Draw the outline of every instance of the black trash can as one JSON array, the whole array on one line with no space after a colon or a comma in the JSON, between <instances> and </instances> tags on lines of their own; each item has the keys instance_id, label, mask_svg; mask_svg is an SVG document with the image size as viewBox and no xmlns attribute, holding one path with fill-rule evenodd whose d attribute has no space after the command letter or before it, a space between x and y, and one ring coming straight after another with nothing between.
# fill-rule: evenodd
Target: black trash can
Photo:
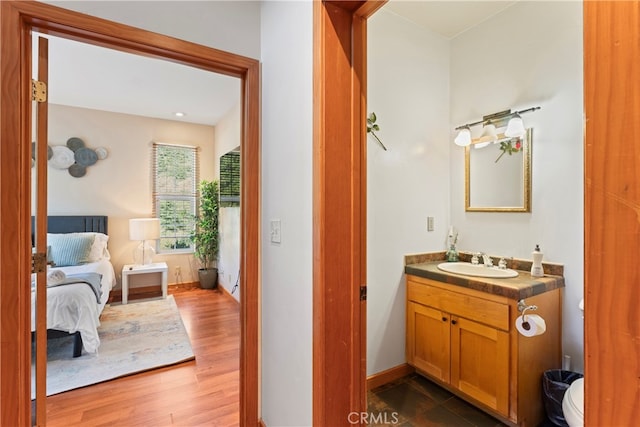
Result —
<instances>
[{"instance_id":1,"label":"black trash can","mask_svg":"<svg viewBox=\"0 0 640 427\"><path fill-rule=\"evenodd\" d=\"M557 426L568 427L562 409L562 403L565 392L574 381L583 377L583 374L564 370L557 369L555 370L548 370L543 373L543 396L544 404L548 419Z\"/></svg>"}]
</instances>

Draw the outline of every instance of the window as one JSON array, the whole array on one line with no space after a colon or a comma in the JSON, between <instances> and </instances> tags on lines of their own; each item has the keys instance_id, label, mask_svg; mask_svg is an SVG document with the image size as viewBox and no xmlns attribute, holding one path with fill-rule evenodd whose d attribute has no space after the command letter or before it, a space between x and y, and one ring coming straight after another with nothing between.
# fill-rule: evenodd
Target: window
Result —
<instances>
[{"instance_id":1,"label":"window","mask_svg":"<svg viewBox=\"0 0 640 427\"><path fill-rule=\"evenodd\" d=\"M159 143L153 143L153 185L154 215L160 219L161 235L158 245L158 253L193 252L194 246L191 237L194 229L197 210L197 185L199 180L198 173L197 148Z\"/></svg>"},{"instance_id":2,"label":"window","mask_svg":"<svg viewBox=\"0 0 640 427\"><path fill-rule=\"evenodd\" d=\"M220 157L220 202L222 207L236 206L240 206L240 152L236 151L231 151Z\"/></svg>"}]
</instances>

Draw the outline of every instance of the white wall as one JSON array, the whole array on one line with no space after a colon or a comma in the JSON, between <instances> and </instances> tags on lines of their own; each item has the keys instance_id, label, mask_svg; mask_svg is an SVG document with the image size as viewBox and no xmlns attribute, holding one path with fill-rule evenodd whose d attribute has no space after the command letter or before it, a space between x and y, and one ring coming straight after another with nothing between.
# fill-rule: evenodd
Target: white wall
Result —
<instances>
[{"instance_id":1,"label":"white wall","mask_svg":"<svg viewBox=\"0 0 640 427\"><path fill-rule=\"evenodd\" d=\"M220 207L219 214L220 247L218 264L219 276L218 283L231 293L235 284L239 283L240 251L240 207ZM214 162L215 176L219 181L220 157L240 146L241 142L241 104L237 103L218 123L215 128L215 157ZM237 288L231 295L239 302L241 289Z\"/></svg>"},{"instance_id":2,"label":"white wall","mask_svg":"<svg viewBox=\"0 0 640 427\"><path fill-rule=\"evenodd\" d=\"M378 135L389 151L384 151L372 137L368 136L367 217L367 375L373 374L405 363L405 308L404 255L408 253L442 250L447 231L449 208L449 41L383 9L375 14L368 22L368 112L374 111L381 129ZM435 230L428 233L426 225L428 215L434 217Z\"/></svg>"},{"instance_id":3,"label":"white wall","mask_svg":"<svg viewBox=\"0 0 640 427\"><path fill-rule=\"evenodd\" d=\"M214 127L166 120L51 104L49 110L49 146L64 145L70 137L80 137L89 148L106 147L109 153L108 157L87 168L86 176L74 178L65 170L48 167L48 209L50 215L107 215L109 219L109 248L119 285L122 266L132 262L133 250L140 243L129 240L128 219L138 217L151 217L153 208L151 166L151 142L158 141L200 147L200 178L211 180L214 176L214 162L206 159L214 159ZM158 262L165 261L169 267L169 283L198 281L197 273L198 265L192 254L167 255L157 254L153 259ZM174 274L177 266L181 267L181 277Z\"/></svg>"},{"instance_id":4,"label":"white wall","mask_svg":"<svg viewBox=\"0 0 640 427\"><path fill-rule=\"evenodd\" d=\"M312 424L312 93L312 2L267 1L262 4L262 208L262 337L261 341L262 385L261 395L263 420L267 426L307 426ZM269 237L269 226L272 219L281 220L281 244L271 243Z\"/></svg>"},{"instance_id":5,"label":"white wall","mask_svg":"<svg viewBox=\"0 0 640 427\"><path fill-rule=\"evenodd\" d=\"M222 286L238 301L240 300L240 295L242 291L239 286L240 252L240 207L221 207L219 210L219 224L220 246L218 268L219 275L218 280L219 285ZM236 284L238 284L238 288L233 289Z\"/></svg>"},{"instance_id":6,"label":"white wall","mask_svg":"<svg viewBox=\"0 0 640 427\"><path fill-rule=\"evenodd\" d=\"M520 2L451 41L451 134L449 138L451 155L451 223L460 230L459 249L531 259L531 252L536 244L540 244L545 260L564 264L566 286L564 300L563 327L563 351L572 357L573 369L583 371L583 320L577 306L583 295L583 93L582 2L567 1L563 2ZM465 213L464 208L464 150L452 144L455 126L479 120L484 115L510 108L518 110L541 105L541 110L522 116L526 126L533 127L532 160L532 213Z\"/></svg>"}]
</instances>

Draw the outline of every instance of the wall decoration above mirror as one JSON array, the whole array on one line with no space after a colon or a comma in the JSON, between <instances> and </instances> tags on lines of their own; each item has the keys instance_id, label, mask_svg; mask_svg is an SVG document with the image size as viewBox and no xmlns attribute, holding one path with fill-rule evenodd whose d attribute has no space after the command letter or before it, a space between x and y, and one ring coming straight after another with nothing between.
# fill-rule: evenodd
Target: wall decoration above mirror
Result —
<instances>
[{"instance_id":1,"label":"wall decoration above mirror","mask_svg":"<svg viewBox=\"0 0 640 427\"><path fill-rule=\"evenodd\" d=\"M528 129L523 137L515 138L506 138L502 134L497 136L497 142L488 144L478 143L465 146L465 212L531 212L531 155L532 129Z\"/></svg>"}]
</instances>

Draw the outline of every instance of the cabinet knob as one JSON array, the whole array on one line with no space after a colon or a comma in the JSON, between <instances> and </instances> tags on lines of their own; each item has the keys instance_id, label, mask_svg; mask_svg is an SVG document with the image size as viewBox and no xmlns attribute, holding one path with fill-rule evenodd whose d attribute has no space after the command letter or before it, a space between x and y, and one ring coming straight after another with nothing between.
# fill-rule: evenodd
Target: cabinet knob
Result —
<instances>
[{"instance_id":1,"label":"cabinet knob","mask_svg":"<svg viewBox=\"0 0 640 427\"><path fill-rule=\"evenodd\" d=\"M456 320L452 320L451 322L453 325L457 324L457 321Z\"/></svg>"},{"instance_id":2,"label":"cabinet knob","mask_svg":"<svg viewBox=\"0 0 640 427\"><path fill-rule=\"evenodd\" d=\"M446 316L445 318L443 315L442 320L443 321L447 321L448 320Z\"/></svg>"}]
</instances>

